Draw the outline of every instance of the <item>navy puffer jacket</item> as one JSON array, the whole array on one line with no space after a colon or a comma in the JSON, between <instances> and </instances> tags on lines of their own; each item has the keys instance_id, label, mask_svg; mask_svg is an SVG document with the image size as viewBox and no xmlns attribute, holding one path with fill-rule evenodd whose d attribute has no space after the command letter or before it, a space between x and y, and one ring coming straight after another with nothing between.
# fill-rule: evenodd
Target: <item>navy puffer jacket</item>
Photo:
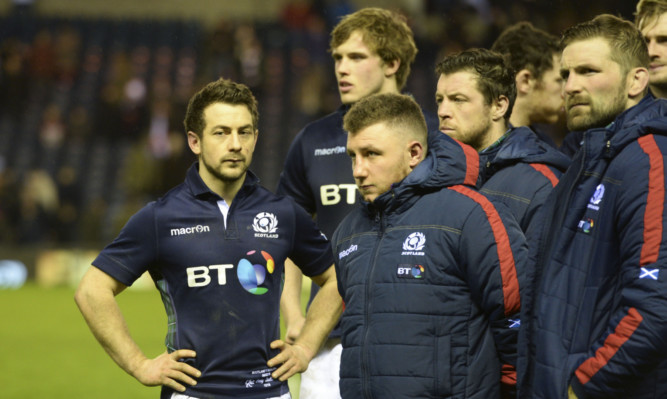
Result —
<instances>
[{"instance_id":1,"label":"navy puffer jacket","mask_svg":"<svg viewBox=\"0 0 667 399\"><path fill-rule=\"evenodd\" d=\"M513 387L517 330L520 305L519 290L520 264L526 256L525 242L519 226L504 207L496 207L474 188L478 178L479 158L474 149L455 141L444 134L433 134L429 140L430 154L402 181L371 203L364 203L345 218L332 237L339 288L346 305L341 321L343 350L340 374L341 396L346 399L371 398L499 398L502 380L511 391Z\"/></svg>"},{"instance_id":2,"label":"navy puffer jacket","mask_svg":"<svg viewBox=\"0 0 667 399\"><path fill-rule=\"evenodd\" d=\"M533 399L566 398L570 384L579 398L667 398L667 251L665 199L665 155L667 151L667 101L647 97L637 105L625 111L609 127L585 131L582 147L543 207L544 217L537 245L531 245L531 260L525 294L519 350L520 397Z\"/></svg>"}]
</instances>

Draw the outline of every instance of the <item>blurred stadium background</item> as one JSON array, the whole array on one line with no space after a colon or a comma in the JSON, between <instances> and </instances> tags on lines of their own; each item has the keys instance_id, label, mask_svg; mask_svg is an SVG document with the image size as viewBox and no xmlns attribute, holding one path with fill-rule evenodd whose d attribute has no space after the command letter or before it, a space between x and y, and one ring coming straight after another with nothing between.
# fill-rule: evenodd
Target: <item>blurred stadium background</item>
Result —
<instances>
[{"instance_id":1,"label":"blurred stadium background","mask_svg":"<svg viewBox=\"0 0 667 399\"><path fill-rule=\"evenodd\" d=\"M331 59L328 53L328 33L341 16L367 5L395 9L407 16L420 50L406 89L427 109L433 111L434 65L444 54L469 47L489 47L504 27L524 19L554 34L605 11L632 20L635 0L399 0L364 0L0 0L0 343L0 398L157 397L157 389L145 388L120 371L95 343L72 301L73 288L98 251L115 236L130 215L180 181L194 158L187 147L182 122L188 98L203 85L222 76L247 84L258 98L260 109L260 136L252 168L269 190L275 187L287 149L296 132L307 123L335 109L339 103ZM149 355L161 352L165 319L158 295L140 288L151 288L151 281L143 280L122 299L133 333Z\"/></svg>"}]
</instances>

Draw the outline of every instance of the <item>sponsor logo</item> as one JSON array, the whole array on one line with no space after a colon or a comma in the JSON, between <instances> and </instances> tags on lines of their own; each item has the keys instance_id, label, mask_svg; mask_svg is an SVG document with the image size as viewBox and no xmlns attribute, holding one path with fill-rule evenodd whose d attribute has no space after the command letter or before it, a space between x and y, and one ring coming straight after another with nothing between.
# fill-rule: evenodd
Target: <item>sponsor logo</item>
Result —
<instances>
[{"instance_id":1,"label":"sponsor logo","mask_svg":"<svg viewBox=\"0 0 667 399\"><path fill-rule=\"evenodd\" d=\"M356 184L329 184L320 186L320 195L322 204L326 206L331 205L335 205L341 202L342 200L346 203L350 205L354 204L356 200L356 194L357 188Z\"/></svg>"},{"instance_id":2,"label":"sponsor logo","mask_svg":"<svg viewBox=\"0 0 667 399\"><path fill-rule=\"evenodd\" d=\"M319 148L314 150L314 156L321 156L334 155L346 153L346 147L344 146L335 146L337 147L323 148Z\"/></svg>"},{"instance_id":3,"label":"sponsor logo","mask_svg":"<svg viewBox=\"0 0 667 399\"><path fill-rule=\"evenodd\" d=\"M265 282L266 276L266 271L270 274L274 273L275 265L274 260L268 252L263 251L259 251L263 259L263 264L259 263L252 263L260 258L256 255L257 251L252 250L246 253L250 259L242 258L237 265L237 275L240 283L245 290L255 295L262 295L268 292L268 288L260 286Z\"/></svg>"},{"instance_id":4,"label":"sponsor logo","mask_svg":"<svg viewBox=\"0 0 667 399\"><path fill-rule=\"evenodd\" d=\"M358 250L358 246L354 244L347 248L349 249L344 250L339 253L339 260Z\"/></svg>"},{"instance_id":5,"label":"sponsor logo","mask_svg":"<svg viewBox=\"0 0 667 399\"><path fill-rule=\"evenodd\" d=\"M217 285L226 285L226 270L233 268L233 264L218 264L220 265L198 266L190 267L186 268L188 287L201 287L209 285L212 281L211 275L217 273Z\"/></svg>"},{"instance_id":6,"label":"sponsor logo","mask_svg":"<svg viewBox=\"0 0 667 399\"><path fill-rule=\"evenodd\" d=\"M278 227L278 221L275 215L271 213L267 212L262 212L257 214L254 218L252 227L255 232L255 237L262 238L278 238L278 234L276 234Z\"/></svg>"},{"instance_id":7,"label":"sponsor logo","mask_svg":"<svg viewBox=\"0 0 667 399\"><path fill-rule=\"evenodd\" d=\"M414 279L419 279L423 278L424 274L424 267L421 265L399 264L397 268L397 277L401 278Z\"/></svg>"},{"instance_id":8,"label":"sponsor logo","mask_svg":"<svg viewBox=\"0 0 667 399\"><path fill-rule=\"evenodd\" d=\"M413 232L407 237L402 246L403 250L402 255L411 255L424 256L424 252L420 251L424 248L426 239L424 234L420 232Z\"/></svg>"},{"instance_id":9,"label":"sponsor logo","mask_svg":"<svg viewBox=\"0 0 667 399\"><path fill-rule=\"evenodd\" d=\"M201 233L206 232L210 232L210 230L209 226L201 225L196 225L198 226L185 227L176 229L172 229L170 230L170 234L171 236L175 236L193 234Z\"/></svg>"},{"instance_id":10,"label":"sponsor logo","mask_svg":"<svg viewBox=\"0 0 667 399\"><path fill-rule=\"evenodd\" d=\"M275 269L275 263L273 258L268 252L252 250L246 253L246 257L241 259L237 265L237 276L242 287L247 291L255 295L264 295L269 289L262 286L266 279L267 273L272 274ZM219 264L216 265L187 267L186 271L188 287L203 287L215 282L219 285L227 285L227 271L234 268L234 264Z\"/></svg>"},{"instance_id":11,"label":"sponsor logo","mask_svg":"<svg viewBox=\"0 0 667 399\"><path fill-rule=\"evenodd\" d=\"M605 187L604 184L600 184L596 187L595 191L591 197L589 201L588 208L594 210L598 211L600 207L599 206L604 196L605 191Z\"/></svg>"},{"instance_id":12,"label":"sponsor logo","mask_svg":"<svg viewBox=\"0 0 667 399\"><path fill-rule=\"evenodd\" d=\"M589 218L585 220L580 220L578 225L578 229L587 234L590 234L594 226L594 220Z\"/></svg>"}]
</instances>

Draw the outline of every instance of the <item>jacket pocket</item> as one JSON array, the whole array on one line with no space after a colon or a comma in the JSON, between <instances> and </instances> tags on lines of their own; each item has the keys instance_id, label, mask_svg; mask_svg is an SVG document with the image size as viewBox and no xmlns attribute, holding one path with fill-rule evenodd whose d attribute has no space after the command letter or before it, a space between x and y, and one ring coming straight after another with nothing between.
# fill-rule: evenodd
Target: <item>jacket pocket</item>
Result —
<instances>
[{"instance_id":1,"label":"jacket pocket","mask_svg":"<svg viewBox=\"0 0 667 399\"><path fill-rule=\"evenodd\" d=\"M434 377L435 385L436 397L450 396L451 392L451 339L449 335L436 338L435 347Z\"/></svg>"}]
</instances>

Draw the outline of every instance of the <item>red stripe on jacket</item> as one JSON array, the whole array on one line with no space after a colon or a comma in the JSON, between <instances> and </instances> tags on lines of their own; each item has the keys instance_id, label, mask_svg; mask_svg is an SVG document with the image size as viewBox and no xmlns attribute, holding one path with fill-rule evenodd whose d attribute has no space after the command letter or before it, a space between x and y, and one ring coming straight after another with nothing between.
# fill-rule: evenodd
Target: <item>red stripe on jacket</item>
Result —
<instances>
[{"instance_id":1,"label":"red stripe on jacket","mask_svg":"<svg viewBox=\"0 0 667 399\"><path fill-rule=\"evenodd\" d=\"M479 204L485 212L493 233L497 249L497 255L499 260L504 299L505 313L506 317L520 311L520 305L519 286L514 259L508 235L505 227L494 205L485 197L481 194L465 186L457 185L448 188L463 194L470 198Z\"/></svg>"},{"instance_id":2,"label":"red stripe on jacket","mask_svg":"<svg viewBox=\"0 0 667 399\"><path fill-rule=\"evenodd\" d=\"M640 267L657 261L663 232L663 216L665 192L665 181L663 159L662 153L656 143L653 135L647 135L638 139L639 145L649 158L648 192L644 217L644 222L643 243L640 255Z\"/></svg>"},{"instance_id":3,"label":"red stripe on jacket","mask_svg":"<svg viewBox=\"0 0 667 399\"><path fill-rule=\"evenodd\" d=\"M463 184L473 186L477 186L477 181L479 174L480 165L479 154L474 148L462 142L455 140L461 147L464 153L466 160L466 176Z\"/></svg>"},{"instance_id":4,"label":"red stripe on jacket","mask_svg":"<svg viewBox=\"0 0 667 399\"><path fill-rule=\"evenodd\" d=\"M546 177L551 183L554 188L558 183L559 181L554 172L547 166L543 164L537 163L532 163L529 165Z\"/></svg>"},{"instance_id":5,"label":"red stripe on jacket","mask_svg":"<svg viewBox=\"0 0 667 399\"><path fill-rule=\"evenodd\" d=\"M629 309L628 313L620 322L613 333L606 338L603 345L595 352L595 356L588 359L581 364L575 373L577 377L582 384L586 384L602 367L604 367L620 348L631 336L641 323L643 318L634 307Z\"/></svg>"}]
</instances>

